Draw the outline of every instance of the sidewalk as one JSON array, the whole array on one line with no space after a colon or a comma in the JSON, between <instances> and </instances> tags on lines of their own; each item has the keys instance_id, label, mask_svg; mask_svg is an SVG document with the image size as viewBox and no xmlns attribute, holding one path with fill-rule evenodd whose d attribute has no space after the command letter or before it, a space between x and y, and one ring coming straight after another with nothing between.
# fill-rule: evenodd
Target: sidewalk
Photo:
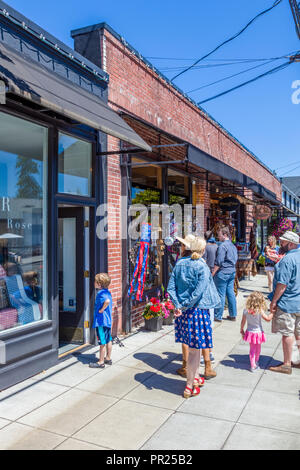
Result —
<instances>
[{"instance_id":1,"label":"sidewalk","mask_svg":"<svg viewBox=\"0 0 300 470\"><path fill-rule=\"evenodd\" d=\"M279 450L300 448L300 369L294 369L291 377L263 370L270 365L282 360L281 336L270 334L270 324L264 323L268 342L262 347L261 364L262 370L254 374L249 372L249 346L242 341L239 333L241 316L246 297L251 290L267 290L266 276L258 275L250 281L242 281L238 300L238 321L234 323L227 321L215 325L214 338L217 377L207 382L198 397L187 400L182 398L185 381L175 373L181 362L181 347L174 342L173 327L165 327L159 334L143 331L124 340L124 347L115 346L113 352L114 365L102 371L88 368L88 363L95 359L96 348L69 358L53 368L18 385L0 393L0 449L70 450L149 449L159 450L220 449L270 449Z\"/></svg>"}]
</instances>

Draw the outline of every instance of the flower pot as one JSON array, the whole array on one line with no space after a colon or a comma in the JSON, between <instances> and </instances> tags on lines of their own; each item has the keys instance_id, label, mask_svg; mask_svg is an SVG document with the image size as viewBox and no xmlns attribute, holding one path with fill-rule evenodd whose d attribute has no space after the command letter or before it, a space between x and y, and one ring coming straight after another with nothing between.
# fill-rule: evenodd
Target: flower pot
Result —
<instances>
[{"instance_id":1,"label":"flower pot","mask_svg":"<svg viewBox=\"0 0 300 470\"><path fill-rule=\"evenodd\" d=\"M173 323L174 314L172 313L167 317L169 318L163 318L163 325L172 325Z\"/></svg>"},{"instance_id":2,"label":"flower pot","mask_svg":"<svg viewBox=\"0 0 300 470\"><path fill-rule=\"evenodd\" d=\"M146 330L156 332L161 330L162 328L163 322L163 318L161 317L156 317L146 320L145 318L145 328Z\"/></svg>"}]
</instances>

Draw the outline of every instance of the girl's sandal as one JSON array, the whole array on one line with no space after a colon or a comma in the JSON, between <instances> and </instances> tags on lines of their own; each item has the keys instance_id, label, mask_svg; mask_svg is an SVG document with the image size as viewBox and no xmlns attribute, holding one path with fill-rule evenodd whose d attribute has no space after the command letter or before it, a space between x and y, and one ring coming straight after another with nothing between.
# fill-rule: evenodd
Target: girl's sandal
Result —
<instances>
[{"instance_id":1,"label":"girl's sandal","mask_svg":"<svg viewBox=\"0 0 300 470\"><path fill-rule=\"evenodd\" d=\"M205 379L202 377L198 377L200 378L195 378L194 380L193 387L200 387L200 388L204 386L205 382Z\"/></svg>"},{"instance_id":2,"label":"girl's sandal","mask_svg":"<svg viewBox=\"0 0 300 470\"><path fill-rule=\"evenodd\" d=\"M192 389L188 387L186 387L184 391L183 397L186 399L190 398L194 396L196 396L200 394L200 389L199 387L195 387Z\"/></svg>"}]
</instances>

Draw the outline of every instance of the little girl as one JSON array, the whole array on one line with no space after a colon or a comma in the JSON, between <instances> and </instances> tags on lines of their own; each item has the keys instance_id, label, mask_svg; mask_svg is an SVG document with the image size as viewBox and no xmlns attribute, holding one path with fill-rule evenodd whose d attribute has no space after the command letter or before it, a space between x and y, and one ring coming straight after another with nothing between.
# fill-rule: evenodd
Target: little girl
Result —
<instances>
[{"instance_id":1,"label":"little girl","mask_svg":"<svg viewBox=\"0 0 300 470\"><path fill-rule=\"evenodd\" d=\"M246 308L243 313L243 317L241 323L241 329L240 331L244 340L250 343L250 358L251 372L255 372L260 369L258 363L261 350L261 344L266 341L265 334L262 327L261 317L268 322L272 320L274 314L266 315L267 308L266 301L262 293L257 292L253 292L249 297L246 304ZM245 334L244 328L247 321L247 329Z\"/></svg>"}]
</instances>

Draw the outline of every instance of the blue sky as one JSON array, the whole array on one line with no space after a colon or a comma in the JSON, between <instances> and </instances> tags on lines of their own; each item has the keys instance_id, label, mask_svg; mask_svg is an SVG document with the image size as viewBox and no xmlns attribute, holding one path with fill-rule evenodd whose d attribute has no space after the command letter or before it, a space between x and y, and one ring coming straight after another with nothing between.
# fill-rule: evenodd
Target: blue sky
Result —
<instances>
[{"instance_id":1,"label":"blue sky","mask_svg":"<svg viewBox=\"0 0 300 470\"><path fill-rule=\"evenodd\" d=\"M252 18L261 11L271 6L275 0L217 0L213 1L191 0L184 2L177 0L137 0L101 2L97 0L53 0L42 3L38 0L7 0L9 4L73 48L70 30L105 21L122 36L144 56L171 78L178 72L173 68L191 65L193 59L197 59L240 30ZM281 176L288 172L287 176L300 175L300 104L292 103L292 83L300 79L300 63L295 63L285 69L211 102L203 104L203 108L272 169L284 167L276 172ZM185 93L194 89L260 64L261 62L216 66L221 60L231 62L235 59L269 59L282 56L300 49L300 42L297 36L288 0L283 0L280 5L259 19L241 36L218 51L200 65L215 65L190 71L174 81ZM286 61L283 58L223 82L188 94L197 101L206 99L252 78ZM299 167L291 172L298 163Z\"/></svg>"}]
</instances>

